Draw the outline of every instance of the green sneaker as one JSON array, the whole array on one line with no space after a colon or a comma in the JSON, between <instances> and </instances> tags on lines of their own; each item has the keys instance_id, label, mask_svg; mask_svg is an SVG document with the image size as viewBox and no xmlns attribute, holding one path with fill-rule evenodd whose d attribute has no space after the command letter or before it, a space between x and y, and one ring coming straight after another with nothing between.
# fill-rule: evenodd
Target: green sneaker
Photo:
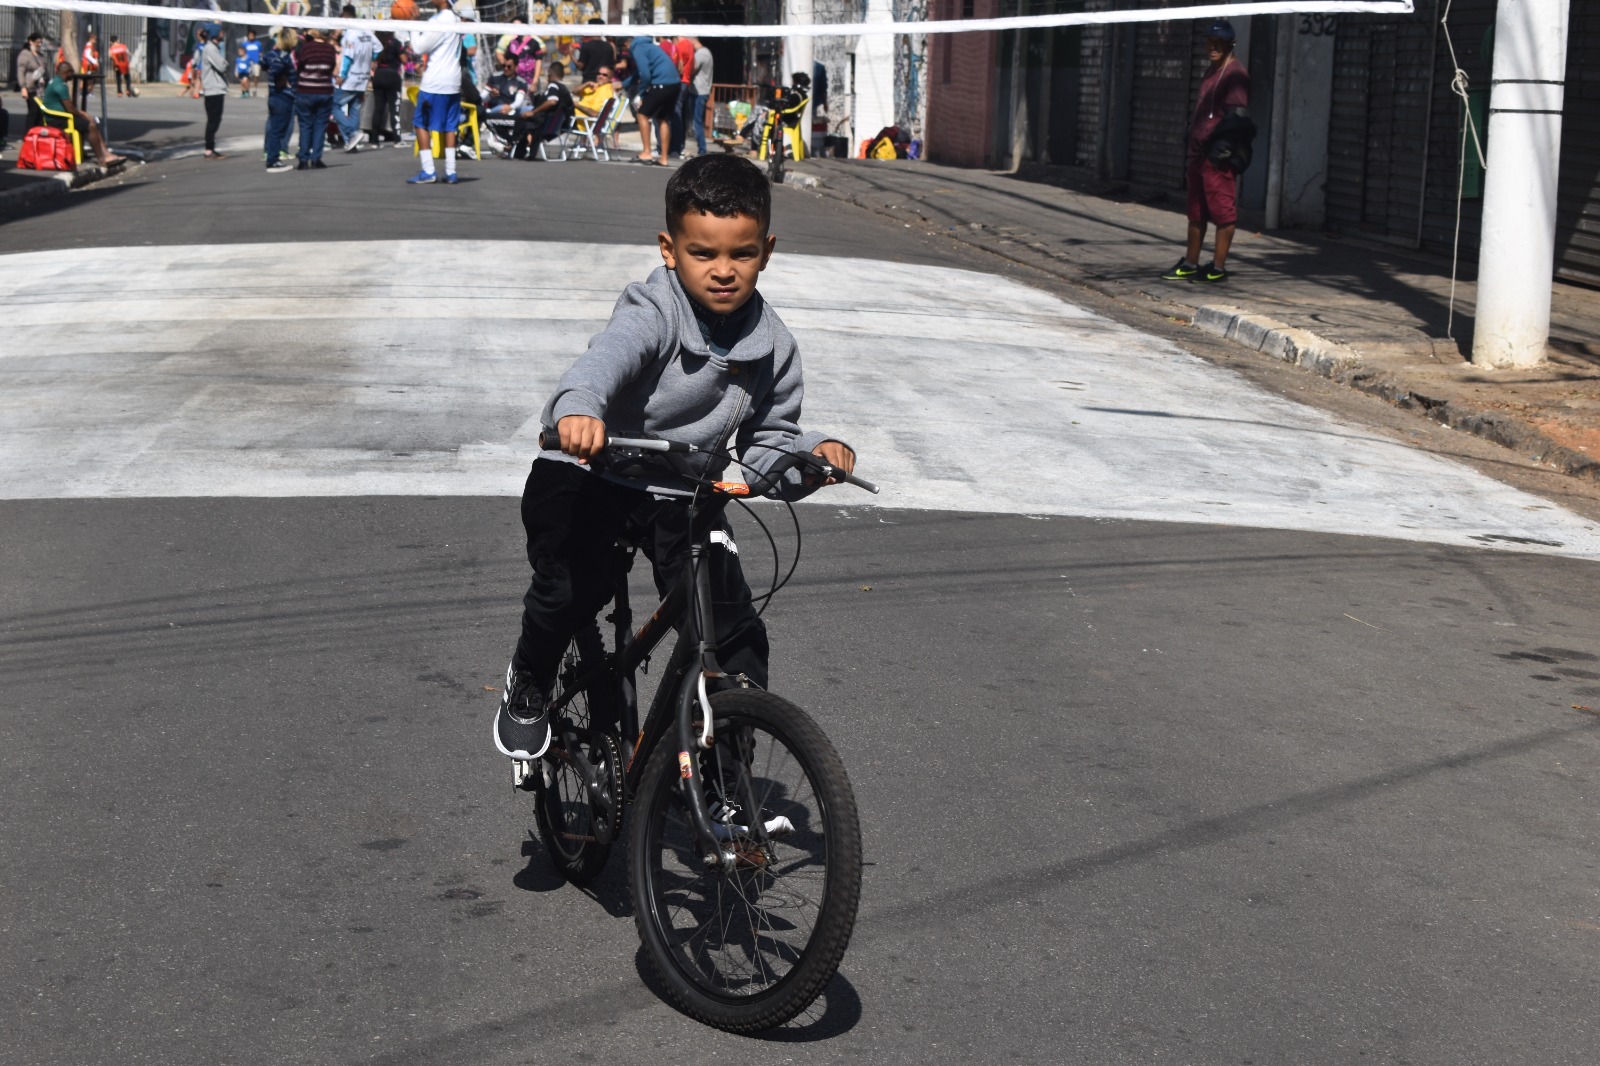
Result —
<instances>
[{"instance_id":1,"label":"green sneaker","mask_svg":"<svg viewBox=\"0 0 1600 1066\"><path fill-rule=\"evenodd\" d=\"M1213 261L1202 268L1196 270L1189 280L1198 283L1216 283L1225 282L1229 276L1226 270L1217 266Z\"/></svg>"},{"instance_id":2,"label":"green sneaker","mask_svg":"<svg viewBox=\"0 0 1600 1066\"><path fill-rule=\"evenodd\" d=\"M1200 267L1190 264L1184 259L1180 259L1174 267L1161 276L1163 280L1176 281L1186 281L1193 280L1200 271Z\"/></svg>"}]
</instances>

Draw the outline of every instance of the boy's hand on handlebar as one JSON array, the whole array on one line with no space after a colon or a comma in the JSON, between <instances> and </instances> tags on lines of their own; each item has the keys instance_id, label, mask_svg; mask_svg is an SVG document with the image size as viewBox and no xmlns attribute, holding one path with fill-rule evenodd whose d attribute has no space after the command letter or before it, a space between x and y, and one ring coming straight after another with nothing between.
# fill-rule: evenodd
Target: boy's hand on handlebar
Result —
<instances>
[{"instance_id":1,"label":"boy's hand on handlebar","mask_svg":"<svg viewBox=\"0 0 1600 1066\"><path fill-rule=\"evenodd\" d=\"M813 449L813 453L831 466L847 474L853 472L856 456L852 449L838 441L829 440L823 442ZM818 480L814 477L806 477L808 484L816 484ZM838 479L828 478L825 484L838 484Z\"/></svg>"},{"instance_id":2,"label":"boy's hand on handlebar","mask_svg":"<svg viewBox=\"0 0 1600 1066\"><path fill-rule=\"evenodd\" d=\"M606 429L603 421L589 416L571 415L561 418L557 427L560 439L560 450L586 463L600 453L606 446Z\"/></svg>"}]
</instances>

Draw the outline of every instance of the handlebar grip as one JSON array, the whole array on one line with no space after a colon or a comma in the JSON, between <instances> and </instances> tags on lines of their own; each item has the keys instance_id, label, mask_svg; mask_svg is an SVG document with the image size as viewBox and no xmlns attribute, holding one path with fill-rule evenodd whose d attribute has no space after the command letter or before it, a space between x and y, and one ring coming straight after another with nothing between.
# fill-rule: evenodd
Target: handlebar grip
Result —
<instances>
[{"instance_id":1,"label":"handlebar grip","mask_svg":"<svg viewBox=\"0 0 1600 1066\"><path fill-rule=\"evenodd\" d=\"M692 453L701 450L694 445L681 442L651 439L639 439L607 436L606 447L628 448L636 450L669 453ZM559 433L555 428L543 427L538 434L538 443L542 449L559 451L561 447Z\"/></svg>"},{"instance_id":2,"label":"handlebar grip","mask_svg":"<svg viewBox=\"0 0 1600 1066\"><path fill-rule=\"evenodd\" d=\"M879 487L871 482L857 476L852 473L846 473L829 464L822 464L827 477L834 480L854 485L874 494L879 494Z\"/></svg>"},{"instance_id":3,"label":"handlebar grip","mask_svg":"<svg viewBox=\"0 0 1600 1066\"><path fill-rule=\"evenodd\" d=\"M846 474L841 478L846 482L861 488L873 494L879 494L880 490L876 484L852 474ZM834 476L839 477L840 475L836 472Z\"/></svg>"}]
</instances>

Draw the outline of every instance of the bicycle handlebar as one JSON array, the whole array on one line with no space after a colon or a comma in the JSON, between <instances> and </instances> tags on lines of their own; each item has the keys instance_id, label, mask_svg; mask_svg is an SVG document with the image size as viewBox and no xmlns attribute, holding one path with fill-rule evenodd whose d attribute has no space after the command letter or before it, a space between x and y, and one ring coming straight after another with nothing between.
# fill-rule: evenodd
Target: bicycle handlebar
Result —
<instances>
[{"instance_id":1,"label":"bicycle handlebar","mask_svg":"<svg viewBox=\"0 0 1600 1066\"><path fill-rule=\"evenodd\" d=\"M792 465L803 464L811 467L814 472L828 479L851 484L875 494L881 492L878 486L852 473L845 472L810 453L791 452L789 464L780 467L771 479L773 481ZM607 436L605 443L607 448L623 448L662 453L703 453L704 450L693 444L664 440L616 437ZM559 433L553 429L545 428L538 434L539 447L551 450L560 450Z\"/></svg>"}]
</instances>

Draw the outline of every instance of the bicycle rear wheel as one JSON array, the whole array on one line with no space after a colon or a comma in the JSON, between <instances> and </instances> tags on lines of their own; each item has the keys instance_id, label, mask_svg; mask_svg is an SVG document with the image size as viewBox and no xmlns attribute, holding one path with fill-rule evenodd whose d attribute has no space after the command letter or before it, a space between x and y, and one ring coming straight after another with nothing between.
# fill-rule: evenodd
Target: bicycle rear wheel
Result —
<instances>
[{"instance_id":1,"label":"bicycle rear wheel","mask_svg":"<svg viewBox=\"0 0 1600 1066\"><path fill-rule=\"evenodd\" d=\"M667 741L653 752L636 797L629 841L630 884L638 930L652 964L674 1003L697 1020L729 1031L752 1032L783 1024L804 1010L824 988L845 954L855 920L861 884L861 840L855 800L842 762L820 727L798 707L768 692L739 689L712 695L717 743L714 752L699 755L709 794L728 803L718 831L739 861L732 870L708 870L700 858L681 789L677 746Z\"/></svg>"},{"instance_id":2,"label":"bicycle rear wheel","mask_svg":"<svg viewBox=\"0 0 1600 1066\"><path fill-rule=\"evenodd\" d=\"M588 691L579 693L560 714L571 726L576 745L563 738L563 721L553 721L551 746L541 768L550 770L550 785L540 784L535 793L535 813L539 834L558 871L569 881L580 885L596 877L607 862L622 812L620 747L609 728L594 729L599 693ZM553 697L561 696L578 676L603 661L604 648L598 627L592 623L577 633L563 657ZM603 784L598 809L574 760L585 759Z\"/></svg>"}]
</instances>

